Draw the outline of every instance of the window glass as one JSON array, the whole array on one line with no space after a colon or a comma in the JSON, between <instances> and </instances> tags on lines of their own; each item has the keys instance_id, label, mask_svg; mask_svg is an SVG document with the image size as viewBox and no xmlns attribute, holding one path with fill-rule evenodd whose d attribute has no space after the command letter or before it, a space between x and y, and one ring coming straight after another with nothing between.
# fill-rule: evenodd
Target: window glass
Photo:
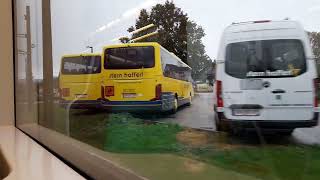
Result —
<instances>
[{"instance_id":1,"label":"window glass","mask_svg":"<svg viewBox=\"0 0 320 180\"><path fill-rule=\"evenodd\" d=\"M62 74L68 74L72 75L83 74L93 74L100 73L101 71L101 57L97 56L95 57L85 56L82 56L78 57L67 57L62 59L62 71L61 69Z\"/></svg>"},{"instance_id":2,"label":"window glass","mask_svg":"<svg viewBox=\"0 0 320 180\"><path fill-rule=\"evenodd\" d=\"M133 69L146 68L150 68L154 67L155 63L155 52L153 47L129 47L125 48L121 48L107 49L105 52L105 69Z\"/></svg>"},{"instance_id":3,"label":"window glass","mask_svg":"<svg viewBox=\"0 0 320 180\"><path fill-rule=\"evenodd\" d=\"M173 54L169 53L162 49L161 50L161 57L163 73L164 76L167 77L179 80L186 81L192 81L191 72L191 68L179 61L181 61L181 60Z\"/></svg>"},{"instance_id":4,"label":"window glass","mask_svg":"<svg viewBox=\"0 0 320 180\"><path fill-rule=\"evenodd\" d=\"M96 0L14 0L15 54L15 92L16 126L58 155L74 169L89 179L131 179L169 180L256 179L282 179L287 180L320 179L319 160L320 152L318 99L320 95L318 73L320 50L319 2L315 0L304 1L254 0L195 1L175 0L118 0L114 1Z\"/></svg>"},{"instance_id":5,"label":"window glass","mask_svg":"<svg viewBox=\"0 0 320 180\"><path fill-rule=\"evenodd\" d=\"M242 78L263 77L267 78L296 76L300 75L306 71L306 61L304 49L300 40L270 40L268 41L253 41L247 42L235 43L228 45L227 49L226 60L226 72L231 75L238 78Z\"/></svg>"}]
</instances>

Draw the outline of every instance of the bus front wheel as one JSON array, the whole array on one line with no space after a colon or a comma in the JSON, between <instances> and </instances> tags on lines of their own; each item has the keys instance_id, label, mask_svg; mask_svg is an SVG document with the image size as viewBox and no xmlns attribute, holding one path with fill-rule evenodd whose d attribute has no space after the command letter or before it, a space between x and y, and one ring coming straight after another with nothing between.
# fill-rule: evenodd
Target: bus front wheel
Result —
<instances>
[{"instance_id":1,"label":"bus front wheel","mask_svg":"<svg viewBox=\"0 0 320 180\"><path fill-rule=\"evenodd\" d=\"M192 95L190 93L189 102L185 105L190 106L192 105Z\"/></svg>"}]
</instances>

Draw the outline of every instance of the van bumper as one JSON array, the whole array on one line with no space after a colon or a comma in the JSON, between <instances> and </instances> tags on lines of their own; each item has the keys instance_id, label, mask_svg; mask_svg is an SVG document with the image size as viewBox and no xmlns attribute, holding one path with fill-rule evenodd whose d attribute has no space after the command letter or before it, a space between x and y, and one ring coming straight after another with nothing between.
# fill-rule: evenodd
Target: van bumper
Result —
<instances>
[{"instance_id":1,"label":"van bumper","mask_svg":"<svg viewBox=\"0 0 320 180\"><path fill-rule=\"evenodd\" d=\"M64 108L77 109L96 109L101 108L101 101L97 100L80 100L74 101L60 100L59 103L60 107Z\"/></svg>"},{"instance_id":2,"label":"van bumper","mask_svg":"<svg viewBox=\"0 0 320 180\"><path fill-rule=\"evenodd\" d=\"M162 100L157 100L159 101L106 101L102 102L102 107L107 110L114 112L139 112L144 111L157 112L162 111L162 104L163 106Z\"/></svg>"},{"instance_id":3,"label":"van bumper","mask_svg":"<svg viewBox=\"0 0 320 180\"><path fill-rule=\"evenodd\" d=\"M314 114L314 118L310 120L300 120L296 121L290 120L271 120L273 121L267 120L231 120L223 118L220 120L230 123L231 127L234 127L248 129L254 129L259 128L269 130L282 130L300 128L305 128L317 126L319 122L319 113L317 112L315 113Z\"/></svg>"}]
</instances>

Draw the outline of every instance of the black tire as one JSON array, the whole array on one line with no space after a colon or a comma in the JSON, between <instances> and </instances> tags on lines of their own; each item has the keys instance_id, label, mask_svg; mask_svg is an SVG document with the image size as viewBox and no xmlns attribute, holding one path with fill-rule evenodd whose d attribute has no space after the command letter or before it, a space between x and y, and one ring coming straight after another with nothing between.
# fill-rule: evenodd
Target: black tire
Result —
<instances>
[{"instance_id":1,"label":"black tire","mask_svg":"<svg viewBox=\"0 0 320 180\"><path fill-rule=\"evenodd\" d=\"M190 93L189 102L185 105L190 106L192 105L192 95Z\"/></svg>"},{"instance_id":2,"label":"black tire","mask_svg":"<svg viewBox=\"0 0 320 180\"><path fill-rule=\"evenodd\" d=\"M169 111L169 114L176 114L176 113L178 110L178 100L179 99L175 98L174 105L172 106L174 106L172 110Z\"/></svg>"},{"instance_id":3,"label":"black tire","mask_svg":"<svg viewBox=\"0 0 320 180\"><path fill-rule=\"evenodd\" d=\"M230 123L227 121L226 120L223 115L222 113L216 113L215 120L216 130L219 131L224 132L228 132L228 133L232 132L231 129Z\"/></svg>"},{"instance_id":4,"label":"black tire","mask_svg":"<svg viewBox=\"0 0 320 180\"><path fill-rule=\"evenodd\" d=\"M286 136L291 136L294 130L293 129L289 129L287 130L278 132L279 135Z\"/></svg>"}]
</instances>

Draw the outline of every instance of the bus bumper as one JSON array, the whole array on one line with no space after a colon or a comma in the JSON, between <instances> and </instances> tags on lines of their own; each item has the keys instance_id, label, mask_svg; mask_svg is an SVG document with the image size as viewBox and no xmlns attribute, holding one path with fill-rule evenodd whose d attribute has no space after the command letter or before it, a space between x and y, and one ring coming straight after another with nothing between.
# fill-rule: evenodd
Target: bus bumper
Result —
<instances>
[{"instance_id":1,"label":"bus bumper","mask_svg":"<svg viewBox=\"0 0 320 180\"><path fill-rule=\"evenodd\" d=\"M101 108L101 101L97 100L80 100L74 101L60 100L59 104L60 106L61 107L67 109L67 108L74 109L97 109Z\"/></svg>"},{"instance_id":2,"label":"bus bumper","mask_svg":"<svg viewBox=\"0 0 320 180\"><path fill-rule=\"evenodd\" d=\"M163 110L162 105L163 105L162 100L157 100L159 101L108 101L102 102L102 107L107 110L119 112L139 112L143 111L158 112Z\"/></svg>"}]
</instances>

